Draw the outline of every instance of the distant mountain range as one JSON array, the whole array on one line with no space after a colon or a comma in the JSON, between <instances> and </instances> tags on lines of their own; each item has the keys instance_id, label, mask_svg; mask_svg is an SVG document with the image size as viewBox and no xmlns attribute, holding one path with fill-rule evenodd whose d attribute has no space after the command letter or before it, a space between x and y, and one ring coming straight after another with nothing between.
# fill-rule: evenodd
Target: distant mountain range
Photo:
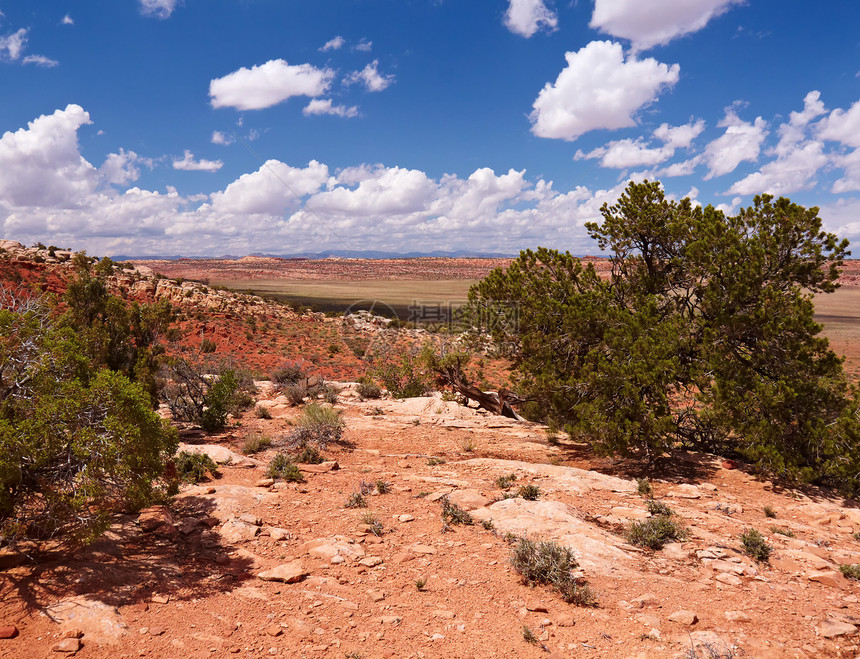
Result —
<instances>
[{"instance_id":1,"label":"distant mountain range","mask_svg":"<svg viewBox=\"0 0 860 659\"><path fill-rule=\"evenodd\" d=\"M441 251L400 253L380 251L370 251L330 250L332 251L285 254L275 254L253 253L248 256L290 259L305 259L316 260L330 258L379 259L388 259L432 257L437 258L514 258L517 254L471 252L462 250L450 252ZM110 255L114 261L143 260L168 260L191 259L204 260L237 260L243 257L232 255L208 256L167 255Z\"/></svg>"}]
</instances>

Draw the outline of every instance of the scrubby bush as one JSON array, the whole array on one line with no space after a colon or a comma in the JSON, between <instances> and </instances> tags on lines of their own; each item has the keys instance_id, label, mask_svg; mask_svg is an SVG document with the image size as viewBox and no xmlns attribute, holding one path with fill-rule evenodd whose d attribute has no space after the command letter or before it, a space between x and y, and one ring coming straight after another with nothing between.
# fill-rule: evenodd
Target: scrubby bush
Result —
<instances>
[{"instance_id":1,"label":"scrubby bush","mask_svg":"<svg viewBox=\"0 0 860 659\"><path fill-rule=\"evenodd\" d=\"M340 390L336 386L329 383L326 383L322 386L321 391L322 397L324 401L332 405L337 403Z\"/></svg>"},{"instance_id":2,"label":"scrubby bush","mask_svg":"<svg viewBox=\"0 0 860 659\"><path fill-rule=\"evenodd\" d=\"M518 490L518 496L526 500L532 501L536 501L540 495L540 491L538 486L531 484L527 484L521 486Z\"/></svg>"},{"instance_id":3,"label":"scrubby bush","mask_svg":"<svg viewBox=\"0 0 860 659\"><path fill-rule=\"evenodd\" d=\"M218 476L217 465L208 455L201 453L197 453L182 451L174 459L174 464L177 476L181 481L188 483L196 483L206 479L209 476Z\"/></svg>"},{"instance_id":4,"label":"scrubby bush","mask_svg":"<svg viewBox=\"0 0 860 659\"><path fill-rule=\"evenodd\" d=\"M345 508L353 509L358 508L366 508L368 504L364 495L361 491L357 490L350 494L344 504Z\"/></svg>"},{"instance_id":5,"label":"scrubby bush","mask_svg":"<svg viewBox=\"0 0 860 659\"><path fill-rule=\"evenodd\" d=\"M330 407L315 403L311 403L303 409L302 413L296 421L294 429L286 439L287 444L294 447L315 446L324 449L332 442L336 443L341 441L345 425L340 412Z\"/></svg>"},{"instance_id":6,"label":"scrubby bush","mask_svg":"<svg viewBox=\"0 0 860 659\"><path fill-rule=\"evenodd\" d=\"M637 493L642 496L647 497L653 496L653 491L652 486L650 482L647 478L636 478L637 488Z\"/></svg>"},{"instance_id":7,"label":"scrubby bush","mask_svg":"<svg viewBox=\"0 0 860 659\"><path fill-rule=\"evenodd\" d=\"M308 389L305 383L291 383L283 385L282 390L289 402L293 405L301 405L306 397L308 396Z\"/></svg>"},{"instance_id":8,"label":"scrubby bush","mask_svg":"<svg viewBox=\"0 0 860 659\"><path fill-rule=\"evenodd\" d=\"M320 464L324 462L325 458L318 449L312 446L306 446L308 445L302 447L295 457L295 462L303 464Z\"/></svg>"},{"instance_id":9,"label":"scrubby bush","mask_svg":"<svg viewBox=\"0 0 860 659\"><path fill-rule=\"evenodd\" d=\"M391 396L398 399L424 396L434 389L433 376L429 369L424 365L420 356L408 352L398 357L390 354L384 354L375 356L370 375L381 382Z\"/></svg>"},{"instance_id":10,"label":"scrubby bush","mask_svg":"<svg viewBox=\"0 0 860 659\"><path fill-rule=\"evenodd\" d=\"M291 385L306 382L308 375L303 365L298 362L289 362L272 372L270 378L275 387L282 390L286 385Z\"/></svg>"},{"instance_id":11,"label":"scrubby bush","mask_svg":"<svg viewBox=\"0 0 860 659\"><path fill-rule=\"evenodd\" d=\"M767 562L773 548L766 542L764 538L758 530L753 528L743 532L740 539L744 552L755 560L761 562Z\"/></svg>"},{"instance_id":12,"label":"scrubby bush","mask_svg":"<svg viewBox=\"0 0 860 659\"><path fill-rule=\"evenodd\" d=\"M242 386L237 371L216 362L201 361L191 357L178 357L173 359L167 371L168 382L160 394L176 420L196 423L211 433L224 429L229 413L236 415L254 401Z\"/></svg>"},{"instance_id":13,"label":"scrubby bush","mask_svg":"<svg viewBox=\"0 0 860 659\"><path fill-rule=\"evenodd\" d=\"M266 474L269 478L280 479L289 482L304 482L304 477L298 467L294 464L289 456L283 453L279 453L273 457L268 466Z\"/></svg>"},{"instance_id":14,"label":"scrubby bush","mask_svg":"<svg viewBox=\"0 0 860 659\"><path fill-rule=\"evenodd\" d=\"M441 499L442 505L441 515L444 523L451 525L473 525L473 519L469 513L456 504L450 501L446 496Z\"/></svg>"},{"instance_id":15,"label":"scrubby bush","mask_svg":"<svg viewBox=\"0 0 860 659\"><path fill-rule=\"evenodd\" d=\"M12 542L23 537L48 537L65 531L81 542L93 539L107 527L112 512L139 509L165 493L164 467L177 448L176 432L151 409L152 400L144 382L133 382L121 370L112 370L93 357L91 335L62 320L57 322L51 308L25 293L0 289L0 543Z\"/></svg>"},{"instance_id":16,"label":"scrubby bush","mask_svg":"<svg viewBox=\"0 0 860 659\"><path fill-rule=\"evenodd\" d=\"M260 433L255 433L248 436L242 444L242 452L247 455L255 454L263 451L271 447L272 443L272 439L267 435Z\"/></svg>"},{"instance_id":17,"label":"scrubby bush","mask_svg":"<svg viewBox=\"0 0 860 659\"><path fill-rule=\"evenodd\" d=\"M495 485L500 489L505 490L509 488L517 479L517 475L513 473L507 475L498 477L495 482Z\"/></svg>"},{"instance_id":18,"label":"scrubby bush","mask_svg":"<svg viewBox=\"0 0 860 659\"><path fill-rule=\"evenodd\" d=\"M651 499L647 501L646 506L649 513L656 516L666 516L668 517L674 515L674 511L663 501Z\"/></svg>"},{"instance_id":19,"label":"scrubby bush","mask_svg":"<svg viewBox=\"0 0 860 659\"><path fill-rule=\"evenodd\" d=\"M630 525L626 532L626 538L631 544L654 550L660 550L666 542L685 540L690 533L678 523L671 519L670 515L659 514L647 519L634 521Z\"/></svg>"},{"instance_id":20,"label":"scrubby bush","mask_svg":"<svg viewBox=\"0 0 860 659\"><path fill-rule=\"evenodd\" d=\"M200 352L206 354L214 353L217 349L217 346L213 340L209 339L202 339L200 346ZM193 295L193 291L189 291L187 292Z\"/></svg>"},{"instance_id":21,"label":"scrubby bush","mask_svg":"<svg viewBox=\"0 0 860 659\"><path fill-rule=\"evenodd\" d=\"M571 550L553 541L535 541L522 537L516 540L511 551L511 565L521 576L523 582L531 586L538 585L549 585L556 589L566 602L584 606L596 605L596 596L586 583L577 581L572 574L578 566Z\"/></svg>"},{"instance_id":22,"label":"scrubby bush","mask_svg":"<svg viewBox=\"0 0 860 659\"><path fill-rule=\"evenodd\" d=\"M271 413L268 407L263 405L258 404L255 408L254 413L255 417L259 419L268 420L272 419Z\"/></svg>"},{"instance_id":23,"label":"scrubby bush","mask_svg":"<svg viewBox=\"0 0 860 659\"><path fill-rule=\"evenodd\" d=\"M851 580L860 580L860 564L842 564L839 568L841 573L847 578Z\"/></svg>"},{"instance_id":24,"label":"scrubby bush","mask_svg":"<svg viewBox=\"0 0 860 659\"><path fill-rule=\"evenodd\" d=\"M376 384L373 380L366 376L362 376L358 381L357 392L363 399L377 399L381 397L382 391L380 386Z\"/></svg>"}]
</instances>

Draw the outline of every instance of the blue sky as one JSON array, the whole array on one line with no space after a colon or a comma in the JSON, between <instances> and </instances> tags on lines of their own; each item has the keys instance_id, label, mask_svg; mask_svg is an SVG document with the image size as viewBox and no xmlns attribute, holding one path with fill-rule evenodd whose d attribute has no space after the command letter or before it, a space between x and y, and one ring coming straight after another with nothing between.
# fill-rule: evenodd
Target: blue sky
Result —
<instances>
[{"instance_id":1,"label":"blue sky","mask_svg":"<svg viewBox=\"0 0 860 659\"><path fill-rule=\"evenodd\" d=\"M0 237L28 243L39 241L105 254L173 254L204 255L374 249L397 252L447 250L514 253L524 247L547 245L583 254L597 252L583 229L605 201L614 202L629 179L658 178L670 194L735 211L763 191L819 207L827 228L856 241L860 233L860 2L836 0L816 4L794 0L384 0L41 0L37 3L0 0Z\"/></svg>"}]
</instances>

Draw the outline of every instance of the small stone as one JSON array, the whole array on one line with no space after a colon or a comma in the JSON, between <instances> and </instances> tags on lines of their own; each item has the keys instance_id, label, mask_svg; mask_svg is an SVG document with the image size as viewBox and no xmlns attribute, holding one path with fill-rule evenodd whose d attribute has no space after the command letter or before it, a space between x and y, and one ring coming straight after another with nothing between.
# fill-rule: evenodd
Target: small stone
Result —
<instances>
[{"instance_id":1,"label":"small stone","mask_svg":"<svg viewBox=\"0 0 860 659\"><path fill-rule=\"evenodd\" d=\"M547 613L548 609L546 605L542 602L538 601L531 601L527 602L525 608L529 611L536 612L540 612Z\"/></svg>"},{"instance_id":2,"label":"small stone","mask_svg":"<svg viewBox=\"0 0 860 659\"><path fill-rule=\"evenodd\" d=\"M255 483L255 487L266 488L270 487L275 484L275 480L271 478L264 478L259 480Z\"/></svg>"},{"instance_id":3,"label":"small stone","mask_svg":"<svg viewBox=\"0 0 860 659\"><path fill-rule=\"evenodd\" d=\"M444 640L445 636L439 633L434 633L430 638L431 643L433 641Z\"/></svg>"},{"instance_id":4,"label":"small stone","mask_svg":"<svg viewBox=\"0 0 860 659\"><path fill-rule=\"evenodd\" d=\"M745 622L750 620L750 618L745 612L741 611L727 611L723 614L727 620L731 622Z\"/></svg>"},{"instance_id":5,"label":"small stone","mask_svg":"<svg viewBox=\"0 0 860 659\"><path fill-rule=\"evenodd\" d=\"M715 580L728 585L736 586L741 584L742 580L737 576L733 574L729 573L721 573L715 576Z\"/></svg>"},{"instance_id":6,"label":"small stone","mask_svg":"<svg viewBox=\"0 0 860 659\"><path fill-rule=\"evenodd\" d=\"M683 484L669 490L666 494L666 496L670 497L690 499L698 499L702 496L697 486L689 484Z\"/></svg>"},{"instance_id":7,"label":"small stone","mask_svg":"<svg viewBox=\"0 0 860 659\"><path fill-rule=\"evenodd\" d=\"M0 639L8 639L15 638L19 632L18 628L14 625L8 625L4 626L0 626Z\"/></svg>"},{"instance_id":8,"label":"small stone","mask_svg":"<svg viewBox=\"0 0 860 659\"><path fill-rule=\"evenodd\" d=\"M300 581L309 574L300 560L294 560L258 574L259 579L267 581L275 581L287 583L294 583Z\"/></svg>"},{"instance_id":9,"label":"small stone","mask_svg":"<svg viewBox=\"0 0 860 659\"><path fill-rule=\"evenodd\" d=\"M845 635L853 635L856 631L856 627L849 623L833 620L826 620L821 623L819 628L820 634L826 638L830 638Z\"/></svg>"},{"instance_id":10,"label":"small stone","mask_svg":"<svg viewBox=\"0 0 860 659\"><path fill-rule=\"evenodd\" d=\"M379 621L383 624L399 625L401 622L401 618L396 616L382 616Z\"/></svg>"},{"instance_id":11,"label":"small stone","mask_svg":"<svg viewBox=\"0 0 860 659\"><path fill-rule=\"evenodd\" d=\"M156 593L151 596L150 601L154 603L163 604L167 604L170 600L170 594L160 594Z\"/></svg>"},{"instance_id":12,"label":"small stone","mask_svg":"<svg viewBox=\"0 0 860 659\"><path fill-rule=\"evenodd\" d=\"M659 601L657 597L652 593L648 593L637 598L631 599L631 604L638 608L644 608L657 605Z\"/></svg>"},{"instance_id":13,"label":"small stone","mask_svg":"<svg viewBox=\"0 0 860 659\"><path fill-rule=\"evenodd\" d=\"M661 638L661 635L659 630L655 628L653 628L648 632L647 636L652 639L654 640L658 640L658 642Z\"/></svg>"},{"instance_id":14,"label":"small stone","mask_svg":"<svg viewBox=\"0 0 860 659\"><path fill-rule=\"evenodd\" d=\"M436 549L434 547L422 544L416 544L411 546L411 551L418 554L427 555L431 555L436 553Z\"/></svg>"},{"instance_id":15,"label":"small stone","mask_svg":"<svg viewBox=\"0 0 860 659\"><path fill-rule=\"evenodd\" d=\"M379 557L371 556L360 559L362 560L357 561L362 565L368 567L375 567L383 563L383 559Z\"/></svg>"},{"instance_id":16,"label":"small stone","mask_svg":"<svg viewBox=\"0 0 860 659\"><path fill-rule=\"evenodd\" d=\"M691 626L698 622L698 618L695 612L684 610L678 610L668 616L668 620L687 626Z\"/></svg>"},{"instance_id":17,"label":"small stone","mask_svg":"<svg viewBox=\"0 0 860 659\"><path fill-rule=\"evenodd\" d=\"M74 638L66 638L53 646L51 651L62 653L68 653L73 654L79 651L82 646L80 639Z\"/></svg>"},{"instance_id":18,"label":"small stone","mask_svg":"<svg viewBox=\"0 0 860 659\"><path fill-rule=\"evenodd\" d=\"M376 590L368 590L367 593L370 598L373 602L379 602L385 599L385 595L382 591Z\"/></svg>"},{"instance_id":19,"label":"small stone","mask_svg":"<svg viewBox=\"0 0 860 659\"><path fill-rule=\"evenodd\" d=\"M345 558L342 556L338 554L330 559L330 564L335 565L343 564L345 562Z\"/></svg>"},{"instance_id":20,"label":"small stone","mask_svg":"<svg viewBox=\"0 0 860 659\"><path fill-rule=\"evenodd\" d=\"M843 589L849 584L842 574L833 570L826 570L824 571L816 571L808 573L807 578L811 581L817 582L827 586Z\"/></svg>"},{"instance_id":21,"label":"small stone","mask_svg":"<svg viewBox=\"0 0 860 659\"><path fill-rule=\"evenodd\" d=\"M158 626L154 626L149 628L149 634L152 636L160 636L166 634L166 629L162 627Z\"/></svg>"},{"instance_id":22,"label":"small stone","mask_svg":"<svg viewBox=\"0 0 860 659\"><path fill-rule=\"evenodd\" d=\"M289 540L291 536L290 532L282 528L274 527L269 529L269 535L272 540L278 541Z\"/></svg>"},{"instance_id":23,"label":"small stone","mask_svg":"<svg viewBox=\"0 0 860 659\"><path fill-rule=\"evenodd\" d=\"M254 515L246 513L239 516L239 520L248 524L252 526L261 526L262 522L260 518Z\"/></svg>"},{"instance_id":24,"label":"small stone","mask_svg":"<svg viewBox=\"0 0 860 659\"><path fill-rule=\"evenodd\" d=\"M398 517L399 521L404 523L414 521L415 518L412 515L408 514L403 514Z\"/></svg>"},{"instance_id":25,"label":"small stone","mask_svg":"<svg viewBox=\"0 0 860 659\"><path fill-rule=\"evenodd\" d=\"M62 632L62 638L75 638L79 639L84 636L84 632L77 628L69 628Z\"/></svg>"},{"instance_id":26,"label":"small stone","mask_svg":"<svg viewBox=\"0 0 860 659\"><path fill-rule=\"evenodd\" d=\"M555 616L554 620L554 624L559 627L570 627L576 624L574 617L571 614L561 613Z\"/></svg>"},{"instance_id":27,"label":"small stone","mask_svg":"<svg viewBox=\"0 0 860 659\"><path fill-rule=\"evenodd\" d=\"M279 636L283 634L283 629L277 624L271 624L266 629L266 633L270 636L275 637Z\"/></svg>"},{"instance_id":28,"label":"small stone","mask_svg":"<svg viewBox=\"0 0 860 659\"><path fill-rule=\"evenodd\" d=\"M656 616L645 614L639 614L634 618L639 622L646 626L651 627L660 627L660 619Z\"/></svg>"}]
</instances>

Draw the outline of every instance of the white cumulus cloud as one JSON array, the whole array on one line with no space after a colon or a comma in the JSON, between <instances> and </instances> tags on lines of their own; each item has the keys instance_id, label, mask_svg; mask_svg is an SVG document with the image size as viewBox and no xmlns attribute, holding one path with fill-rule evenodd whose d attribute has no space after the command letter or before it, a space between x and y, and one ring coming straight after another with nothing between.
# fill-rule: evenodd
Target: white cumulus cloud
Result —
<instances>
[{"instance_id":1,"label":"white cumulus cloud","mask_svg":"<svg viewBox=\"0 0 860 659\"><path fill-rule=\"evenodd\" d=\"M338 50L343 47L345 43L345 39L341 36L336 36L328 41L321 47L318 49L322 52L326 52L332 50Z\"/></svg>"},{"instance_id":2,"label":"white cumulus cloud","mask_svg":"<svg viewBox=\"0 0 860 659\"><path fill-rule=\"evenodd\" d=\"M201 171L214 172L220 170L224 163L220 160L213 161L204 159L196 160L193 154L190 150L185 150L183 159L174 159L172 164L174 169L186 171Z\"/></svg>"},{"instance_id":3,"label":"white cumulus cloud","mask_svg":"<svg viewBox=\"0 0 860 659\"><path fill-rule=\"evenodd\" d=\"M726 129L724 134L714 140L707 145L703 154L703 158L709 169L704 178L708 180L715 177L727 174L735 170L740 163L745 161L754 162L758 160L763 142L768 134L767 124L761 117L757 117L753 123L746 122L739 118L734 109L728 108L725 116L717 125Z\"/></svg>"},{"instance_id":4,"label":"white cumulus cloud","mask_svg":"<svg viewBox=\"0 0 860 659\"><path fill-rule=\"evenodd\" d=\"M860 191L860 147L844 154L838 154L833 157L832 161L835 166L843 169L843 176L833 183L831 192L838 194L853 191Z\"/></svg>"},{"instance_id":5,"label":"white cumulus cloud","mask_svg":"<svg viewBox=\"0 0 860 659\"><path fill-rule=\"evenodd\" d=\"M840 108L833 110L829 115L819 122L819 137L825 139L839 142L847 146L860 147L860 100L858 100L846 111Z\"/></svg>"},{"instance_id":6,"label":"white cumulus cloud","mask_svg":"<svg viewBox=\"0 0 860 659\"><path fill-rule=\"evenodd\" d=\"M4 36L0 36L0 59L6 59L14 61L19 59L26 45L28 32L28 28L21 28L15 32Z\"/></svg>"},{"instance_id":7,"label":"white cumulus cloud","mask_svg":"<svg viewBox=\"0 0 860 659\"><path fill-rule=\"evenodd\" d=\"M293 96L305 96L314 97L322 95L329 87L335 73L329 69L320 69L309 64L291 65L280 58L248 69L244 67L221 78L213 79L210 84L211 105L216 108L231 107L241 110L255 110L267 108L280 103Z\"/></svg>"},{"instance_id":8,"label":"white cumulus cloud","mask_svg":"<svg viewBox=\"0 0 860 659\"><path fill-rule=\"evenodd\" d=\"M343 105L333 105L332 99L312 99L309 103L303 110L303 114L307 116L312 115L331 115L349 118L354 117L358 115L358 108L355 106L348 107Z\"/></svg>"},{"instance_id":9,"label":"white cumulus cloud","mask_svg":"<svg viewBox=\"0 0 860 659\"><path fill-rule=\"evenodd\" d=\"M657 45L666 44L677 37L701 30L713 18L725 12L734 4L740 4L743 0L596 0L590 26L607 34L631 41L635 50L644 50Z\"/></svg>"},{"instance_id":10,"label":"white cumulus cloud","mask_svg":"<svg viewBox=\"0 0 860 659\"><path fill-rule=\"evenodd\" d=\"M646 166L652 166L663 162L674 154L674 149L666 146L656 148L648 146L640 137L636 139L625 139L611 142L605 146L597 148L587 153L578 150L574 156L575 160L599 158L601 166L609 168L624 169L631 167Z\"/></svg>"},{"instance_id":11,"label":"white cumulus cloud","mask_svg":"<svg viewBox=\"0 0 860 659\"><path fill-rule=\"evenodd\" d=\"M668 147L675 148L689 148L694 140L704 131L705 125L704 119L695 122L677 126L671 126L666 123L661 124L653 133L654 136L664 142Z\"/></svg>"},{"instance_id":12,"label":"white cumulus cloud","mask_svg":"<svg viewBox=\"0 0 860 659\"><path fill-rule=\"evenodd\" d=\"M824 154L822 142L808 142L793 148L776 159L765 164L760 170L749 175L733 184L727 193L731 194L750 195L764 193L780 195L811 188L815 183L815 176L819 169L828 163L828 157Z\"/></svg>"},{"instance_id":13,"label":"white cumulus cloud","mask_svg":"<svg viewBox=\"0 0 860 659\"><path fill-rule=\"evenodd\" d=\"M361 82L369 92L379 92L384 90L391 85L394 80L394 75L383 75L378 72L378 59L365 66L364 70L351 72L344 79L344 84L349 85Z\"/></svg>"},{"instance_id":14,"label":"white cumulus cloud","mask_svg":"<svg viewBox=\"0 0 860 659\"><path fill-rule=\"evenodd\" d=\"M300 206L303 197L314 193L325 184L329 176L328 166L312 160L305 168L295 168L277 160L268 160L256 172L245 174L227 186L223 192L216 192L211 195L211 209L218 213L234 215L254 215L261 214L280 217L286 210Z\"/></svg>"},{"instance_id":15,"label":"white cumulus cloud","mask_svg":"<svg viewBox=\"0 0 860 659\"><path fill-rule=\"evenodd\" d=\"M126 151L120 148L119 153L112 153L107 156L103 164L99 169L99 173L102 179L109 183L119 185L124 185L136 181L140 175L140 169L136 166L138 162L146 162L150 164L152 162L141 158L133 151Z\"/></svg>"},{"instance_id":16,"label":"white cumulus cloud","mask_svg":"<svg viewBox=\"0 0 860 659\"><path fill-rule=\"evenodd\" d=\"M574 140L582 134L595 129L617 129L636 125L634 113L654 101L663 88L672 86L678 81L680 69L679 64L667 65L652 58L641 60L632 57L625 59L621 44L605 41L593 41L578 51L566 53L567 66L562 70L554 84L547 83L534 102L531 116L532 132L539 137Z\"/></svg>"},{"instance_id":17,"label":"white cumulus cloud","mask_svg":"<svg viewBox=\"0 0 860 659\"><path fill-rule=\"evenodd\" d=\"M512 32L528 38L532 36L542 27L550 31L556 29L558 22L557 15L546 6L544 0L509 0L509 5L504 18L504 22L507 28Z\"/></svg>"},{"instance_id":18,"label":"white cumulus cloud","mask_svg":"<svg viewBox=\"0 0 860 659\"><path fill-rule=\"evenodd\" d=\"M74 25L74 21L69 14L67 14L62 18L61 23L64 25Z\"/></svg>"},{"instance_id":19,"label":"white cumulus cloud","mask_svg":"<svg viewBox=\"0 0 860 659\"><path fill-rule=\"evenodd\" d=\"M166 19L172 14L178 4L179 0L140 0L140 10L143 15L150 16L161 19Z\"/></svg>"},{"instance_id":20,"label":"white cumulus cloud","mask_svg":"<svg viewBox=\"0 0 860 659\"><path fill-rule=\"evenodd\" d=\"M231 135L217 130L213 132L211 138L211 143L219 145L229 145L233 143L236 139Z\"/></svg>"}]
</instances>

